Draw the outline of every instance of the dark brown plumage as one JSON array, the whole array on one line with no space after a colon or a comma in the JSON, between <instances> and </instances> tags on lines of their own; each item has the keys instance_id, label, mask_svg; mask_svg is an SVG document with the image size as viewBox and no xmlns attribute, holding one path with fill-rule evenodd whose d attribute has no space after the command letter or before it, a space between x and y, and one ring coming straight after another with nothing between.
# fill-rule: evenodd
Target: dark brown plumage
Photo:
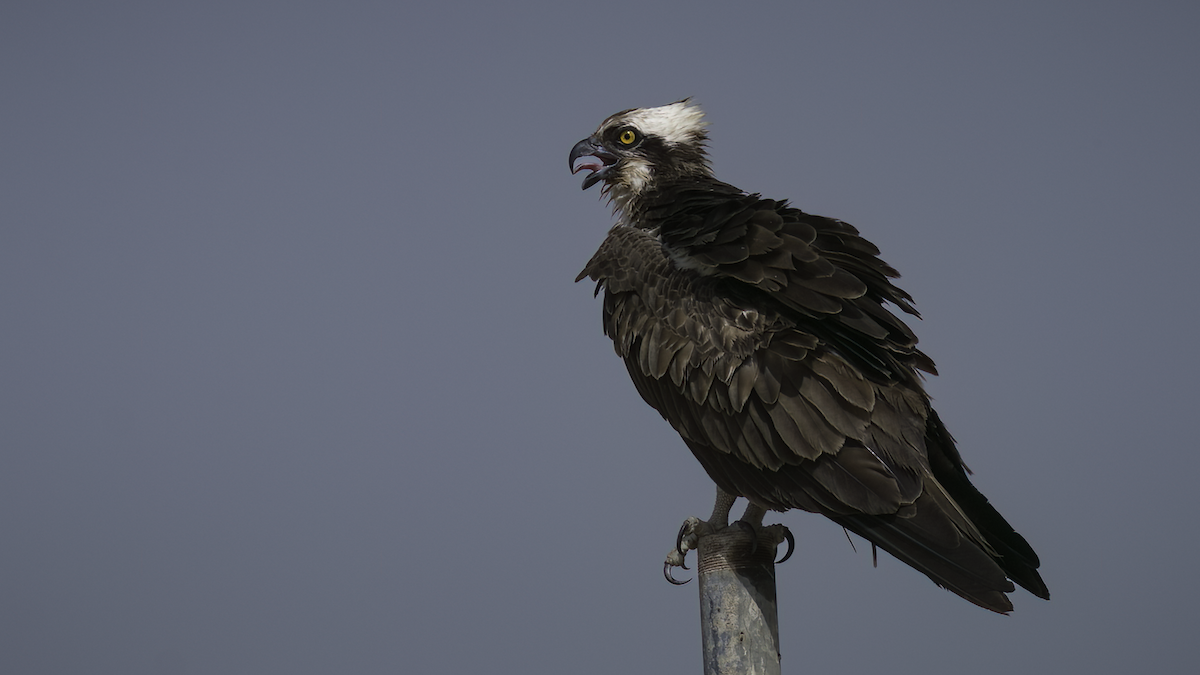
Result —
<instances>
[{"instance_id":1,"label":"dark brown plumage","mask_svg":"<svg viewBox=\"0 0 1200 675\"><path fill-rule=\"evenodd\" d=\"M712 178L703 148L706 135L698 108L685 101L667 107L619 112L572 150L572 168L591 170L584 188L600 181L622 218L577 279L592 278L603 293L604 326L641 396L674 427L720 489L761 507L780 511L797 508L825 515L929 576L934 582L985 608L1009 611L1010 578L1039 597L1048 598L1035 552L971 484L953 440L932 408L917 371L935 373L932 361L916 348L916 336L884 303L915 315L910 296L891 282L899 275L878 257L879 251L852 226L745 192Z\"/></svg>"}]
</instances>

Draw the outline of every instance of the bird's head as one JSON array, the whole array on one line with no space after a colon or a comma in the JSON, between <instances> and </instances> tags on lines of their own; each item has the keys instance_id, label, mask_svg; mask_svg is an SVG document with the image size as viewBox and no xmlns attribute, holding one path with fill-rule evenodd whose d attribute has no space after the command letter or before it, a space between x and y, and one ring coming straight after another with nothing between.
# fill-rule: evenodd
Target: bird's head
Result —
<instances>
[{"instance_id":1,"label":"bird's head","mask_svg":"<svg viewBox=\"0 0 1200 675\"><path fill-rule=\"evenodd\" d=\"M710 176L711 172L704 146L707 138L703 113L698 106L686 99L666 106L622 111L607 118L592 135L576 144L571 150L569 161L572 174L585 170L589 171L581 186L585 189L602 182L602 191L611 198L619 209L624 209L629 202L666 181L683 178Z\"/></svg>"}]
</instances>

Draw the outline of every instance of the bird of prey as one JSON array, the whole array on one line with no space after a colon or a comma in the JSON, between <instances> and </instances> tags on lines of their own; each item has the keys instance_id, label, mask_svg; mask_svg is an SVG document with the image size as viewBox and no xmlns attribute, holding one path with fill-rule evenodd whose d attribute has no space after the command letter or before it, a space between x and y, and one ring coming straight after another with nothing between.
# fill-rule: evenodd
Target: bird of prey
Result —
<instances>
[{"instance_id":1,"label":"bird of prey","mask_svg":"<svg viewBox=\"0 0 1200 675\"><path fill-rule=\"evenodd\" d=\"M607 118L594 133L571 148L571 173L586 171L583 190L600 183L619 220L576 281L589 276L603 292L603 326L642 397L671 424L717 486L717 502L710 520L685 523L690 538L727 526L730 508L738 496L750 502L741 521L757 529L766 510L800 509L822 514L975 604L997 612L1010 612L1013 582L1048 600L1035 551L972 484L955 442L932 407L919 371L936 375L933 362L916 347L917 337L890 307L917 316L910 296L891 281L900 275L879 258L879 250L846 222L803 212L782 201L751 194L714 178L706 151L707 125L698 106L686 99L663 107L624 110Z\"/></svg>"}]
</instances>

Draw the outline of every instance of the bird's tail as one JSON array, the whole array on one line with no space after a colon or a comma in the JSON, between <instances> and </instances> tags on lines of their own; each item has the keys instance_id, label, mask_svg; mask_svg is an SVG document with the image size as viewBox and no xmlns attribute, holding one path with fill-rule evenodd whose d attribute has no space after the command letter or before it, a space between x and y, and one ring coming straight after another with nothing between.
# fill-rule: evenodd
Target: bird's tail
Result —
<instances>
[{"instance_id":1,"label":"bird's tail","mask_svg":"<svg viewBox=\"0 0 1200 675\"><path fill-rule=\"evenodd\" d=\"M1039 598L1049 599L1049 591L1037 570L1040 563L1033 549L970 482L952 438L934 411L930 411L926 434L926 444L934 480L927 479L922 493L910 510L900 515L829 515L833 520L877 545L926 575L937 584L980 606L1002 613L1012 610L1012 604L1004 594L1014 590L1013 581Z\"/></svg>"},{"instance_id":2,"label":"bird's tail","mask_svg":"<svg viewBox=\"0 0 1200 675\"><path fill-rule=\"evenodd\" d=\"M1002 613L1011 611L1013 606L1005 594L1016 590L991 553L956 526L946 509L951 507L936 492L927 489L916 501L909 517L896 516L846 515L830 516L835 522L870 541L913 568L925 574L935 583L986 609Z\"/></svg>"},{"instance_id":3,"label":"bird's tail","mask_svg":"<svg viewBox=\"0 0 1200 675\"><path fill-rule=\"evenodd\" d=\"M995 554L995 561L1013 581L1039 598L1049 599L1049 590L1037 570L1040 564L1037 554L1024 538L1017 532L970 481L952 438L935 411L931 410L926 429L926 441L931 466L934 476L948 494L976 527Z\"/></svg>"}]
</instances>

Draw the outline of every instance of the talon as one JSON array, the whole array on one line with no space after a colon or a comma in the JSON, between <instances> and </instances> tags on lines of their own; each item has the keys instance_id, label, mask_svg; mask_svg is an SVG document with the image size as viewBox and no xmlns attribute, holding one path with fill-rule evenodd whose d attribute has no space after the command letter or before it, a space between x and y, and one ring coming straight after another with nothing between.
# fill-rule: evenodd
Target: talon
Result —
<instances>
[{"instance_id":1,"label":"talon","mask_svg":"<svg viewBox=\"0 0 1200 675\"><path fill-rule=\"evenodd\" d=\"M787 527L783 527L783 531L786 542L787 540L788 547L786 553L774 564L780 564L788 560L794 552L795 544L795 540L793 535Z\"/></svg>"},{"instance_id":2,"label":"talon","mask_svg":"<svg viewBox=\"0 0 1200 675\"><path fill-rule=\"evenodd\" d=\"M678 586L686 585L691 579L680 581L674 579L670 572L671 563L669 561L664 563L663 573L667 581L672 584ZM685 569L689 569L685 566L681 565Z\"/></svg>"},{"instance_id":3,"label":"talon","mask_svg":"<svg viewBox=\"0 0 1200 675\"><path fill-rule=\"evenodd\" d=\"M751 548L749 555L753 556L756 552L758 547L758 538L757 533L753 525L741 520L739 520L734 523L741 529L749 534L751 538Z\"/></svg>"},{"instance_id":4,"label":"talon","mask_svg":"<svg viewBox=\"0 0 1200 675\"><path fill-rule=\"evenodd\" d=\"M675 551L679 553L682 556L686 556L686 551L683 550L682 546L685 535L690 523L685 521L681 526L677 534L675 546ZM681 564L681 567L687 568Z\"/></svg>"}]
</instances>

